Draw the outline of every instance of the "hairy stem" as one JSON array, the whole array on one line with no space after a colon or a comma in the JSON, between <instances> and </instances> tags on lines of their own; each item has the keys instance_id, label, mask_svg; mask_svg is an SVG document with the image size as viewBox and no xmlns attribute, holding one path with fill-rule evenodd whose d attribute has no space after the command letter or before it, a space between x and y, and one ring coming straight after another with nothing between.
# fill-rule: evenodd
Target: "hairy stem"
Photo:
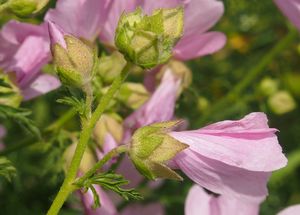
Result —
<instances>
[{"instance_id":1,"label":"hairy stem","mask_svg":"<svg viewBox=\"0 0 300 215\"><path fill-rule=\"evenodd\" d=\"M127 76L131 67L131 63L127 63L123 69L119 77L115 79L107 92L101 99L96 109L89 119L83 123L79 141L74 154L68 171L65 179L61 187L50 208L47 213L47 215L55 215L57 214L71 192L72 192L77 188L73 183L77 174L83 155L87 145L92 133L94 127L97 122L113 97L120 87L122 83Z\"/></svg>"},{"instance_id":2,"label":"hairy stem","mask_svg":"<svg viewBox=\"0 0 300 215\"><path fill-rule=\"evenodd\" d=\"M87 179L96 173L97 171L98 170L102 168L104 164L105 164L114 157L122 153L127 151L128 149L129 148L125 145L122 145L118 147L113 149L109 152L99 161L87 172L74 183L77 184L81 184Z\"/></svg>"},{"instance_id":3,"label":"hairy stem","mask_svg":"<svg viewBox=\"0 0 300 215\"><path fill-rule=\"evenodd\" d=\"M197 126L205 124L210 118L213 114L219 111L221 111L228 105L229 105L237 99L238 99L241 94L257 77L259 75L265 71L265 67L271 63L275 57L281 53L298 35L298 33L295 29L291 29L289 33L279 42L276 45L270 52L266 54L256 66L252 68L238 84L234 86L232 90L226 95L218 101L208 110L204 113L200 119L196 122Z\"/></svg>"}]
</instances>

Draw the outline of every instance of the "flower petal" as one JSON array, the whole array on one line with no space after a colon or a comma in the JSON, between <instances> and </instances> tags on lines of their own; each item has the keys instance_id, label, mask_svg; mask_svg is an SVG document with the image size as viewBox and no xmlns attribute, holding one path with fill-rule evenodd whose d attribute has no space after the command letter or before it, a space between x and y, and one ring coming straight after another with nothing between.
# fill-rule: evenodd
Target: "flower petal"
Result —
<instances>
[{"instance_id":1,"label":"flower petal","mask_svg":"<svg viewBox=\"0 0 300 215\"><path fill-rule=\"evenodd\" d=\"M60 86L60 82L59 81L56 77L46 74L41 74L31 83L25 88L21 90L24 97L24 100L29 100L35 97L53 90L58 88Z\"/></svg>"},{"instance_id":2,"label":"flower petal","mask_svg":"<svg viewBox=\"0 0 300 215\"><path fill-rule=\"evenodd\" d=\"M277 215L293 215L300 214L300 204L296 204L298 205L294 205L286 208L278 213Z\"/></svg>"},{"instance_id":3,"label":"flower petal","mask_svg":"<svg viewBox=\"0 0 300 215\"><path fill-rule=\"evenodd\" d=\"M193 185L188 194L185 204L185 215L219 215L223 214L225 215L229 214L242 215L258 215L259 209L259 203L255 203L247 201L242 201L241 199L235 198L229 196L223 195L217 197L208 193L204 191L204 189L197 185Z\"/></svg>"},{"instance_id":4,"label":"flower petal","mask_svg":"<svg viewBox=\"0 0 300 215\"><path fill-rule=\"evenodd\" d=\"M158 122L165 121L172 119L174 113L176 98L177 91L180 86L180 81L173 75L171 71L166 71L163 78L161 83L155 91L149 100L140 108L131 114L125 121L125 126L130 129L134 130L142 126L148 125L152 123Z\"/></svg>"},{"instance_id":5,"label":"flower petal","mask_svg":"<svg viewBox=\"0 0 300 215\"><path fill-rule=\"evenodd\" d=\"M265 172L258 172L250 171L236 167L228 165L222 162L208 158L196 153L189 149L187 149L177 155L174 160L179 168L190 178L199 185L216 193L234 197L246 199L255 202L260 202L265 199L265 197L268 193L266 185L268 180L271 173Z\"/></svg>"},{"instance_id":6,"label":"flower petal","mask_svg":"<svg viewBox=\"0 0 300 215\"><path fill-rule=\"evenodd\" d=\"M274 0L274 1L283 13L284 15L288 17L293 24L300 30L300 0Z\"/></svg>"},{"instance_id":7,"label":"flower petal","mask_svg":"<svg viewBox=\"0 0 300 215\"><path fill-rule=\"evenodd\" d=\"M94 185L94 187L100 198L101 203L101 207L94 209L92 208L93 204L93 194L91 190L89 189L86 193L82 193L80 190L79 192L82 202L83 205L85 210L85 214L88 215L116 215L117 213L116 209L114 205L110 199L100 186L96 185Z\"/></svg>"},{"instance_id":8,"label":"flower petal","mask_svg":"<svg viewBox=\"0 0 300 215\"><path fill-rule=\"evenodd\" d=\"M164 209L162 205L158 203L151 203L146 205L136 204L131 204L121 211L120 215L164 215Z\"/></svg>"},{"instance_id":9,"label":"flower petal","mask_svg":"<svg viewBox=\"0 0 300 215\"><path fill-rule=\"evenodd\" d=\"M192 34L196 32L201 33L205 32L206 31L216 24L223 14L224 10L224 6L222 2L223 1L213 0L191 0L186 3L185 12L185 22L184 37Z\"/></svg>"},{"instance_id":10,"label":"flower petal","mask_svg":"<svg viewBox=\"0 0 300 215\"><path fill-rule=\"evenodd\" d=\"M278 142L276 135L274 134L276 130L268 127L266 115L262 113L252 113L240 120L234 121L225 121L213 124L198 130L178 132L171 132L170 135L180 141L189 145L190 149L201 155L227 164L233 166L246 169L252 171L273 171L283 167L287 164L287 160L282 151L281 147Z\"/></svg>"},{"instance_id":11,"label":"flower petal","mask_svg":"<svg viewBox=\"0 0 300 215\"><path fill-rule=\"evenodd\" d=\"M177 58L181 60L187 60L206 55L211 54L223 48L226 42L226 36L222 33L218 32L214 32L202 33L196 32L194 33L183 37L178 43L175 47L173 51L175 58Z\"/></svg>"},{"instance_id":12,"label":"flower petal","mask_svg":"<svg viewBox=\"0 0 300 215\"><path fill-rule=\"evenodd\" d=\"M91 40L95 39L98 35L101 29L104 24L104 20L108 14L110 6L112 1L108 0L59 0L56 4L56 9L50 9L45 16L45 20L54 22L60 26L66 33L74 35L78 37L82 37L86 39Z\"/></svg>"}]
</instances>

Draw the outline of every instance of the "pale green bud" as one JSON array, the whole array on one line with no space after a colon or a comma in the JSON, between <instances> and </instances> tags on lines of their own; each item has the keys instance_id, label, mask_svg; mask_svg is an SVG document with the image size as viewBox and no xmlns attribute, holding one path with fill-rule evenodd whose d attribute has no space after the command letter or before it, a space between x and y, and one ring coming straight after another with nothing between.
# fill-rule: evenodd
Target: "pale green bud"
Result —
<instances>
[{"instance_id":1,"label":"pale green bud","mask_svg":"<svg viewBox=\"0 0 300 215\"><path fill-rule=\"evenodd\" d=\"M99 64L99 68L98 73L102 79L106 82L111 82L118 76L119 76L122 70L125 66L126 65L126 61L123 56L123 55L116 51L109 56L104 56L100 58Z\"/></svg>"},{"instance_id":2,"label":"pale green bud","mask_svg":"<svg viewBox=\"0 0 300 215\"><path fill-rule=\"evenodd\" d=\"M20 104L22 100L22 97L19 89L13 82L9 77L7 74L3 74L0 70L0 104L9 106L14 107L18 107Z\"/></svg>"},{"instance_id":3,"label":"pale green bud","mask_svg":"<svg viewBox=\"0 0 300 215\"><path fill-rule=\"evenodd\" d=\"M95 60L93 50L87 45L80 40L75 37L68 35L64 36L66 44L66 48L64 48L58 43L53 46L52 50L55 64L58 75L60 79L64 84L79 87L81 87L92 80L92 72L95 64Z\"/></svg>"},{"instance_id":4,"label":"pale green bud","mask_svg":"<svg viewBox=\"0 0 300 215\"><path fill-rule=\"evenodd\" d=\"M182 35L183 29L183 18L184 16L182 7L179 7L171 9L161 9L154 11L151 16L143 15L141 8L136 9L136 11L129 13L123 13L119 21L115 36L115 43L120 52L124 54L127 59L135 64L144 68L151 68L166 62L172 55L172 50L175 45Z\"/></svg>"},{"instance_id":5,"label":"pale green bud","mask_svg":"<svg viewBox=\"0 0 300 215\"><path fill-rule=\"evenodd\" d=\"M144 85L138 83L134 83L126 82L121 87L118 95L118 99L120 100L129 107L133 109L137 109L138 108L146 102L149 98L149 93L144 86Z\"/></svg>"},{"instance_id":6,"label":"pale green bud","mask_svg":"<svg viewBox=\"0 0 300 215\"><path fill-rule=\"evenodd\" d=\"M276 114L281 115L289 112L295 109L297 105L294 99L288 91L278 91L278 92L271 96L268 100L268 104L272 111Z\"/></svg>"},{"instance_id":7,"label":"pale green bud","mask_svg":"<svg viewBox=\"0 0 300 215\"><path fill-rule=\"evenodd\" d=\"M260 84L259 87L260 90L263 95L268 96L272 95L278 91L278 85L279 87L278 81L269 77L267 77L263 79Z\"/></svg>"},{"instance_id":8,"label":"pale green bud","mask_svg":"<svg viewBox=\"0 0 300 215\"><path fill-rule=\"evenodd\" d=\"M130 157L135 166L141 174L152 180L158 178L165 178L178 180L182 180L181 176L167 166L166 164L169 160L173 158L180 152L189 146L178 141L166 133L175 126L178 125L179 121L169 121L167 122L157 123L147 126L140 128L134 133L130 147L129 154Z\"/></svg>"},{"instance_id":9,"label":"pale green bud","mask_svg":"<svg viewBox=\"0 0 300 215\"><path fill-rule=\"evenodd\" d=\"M18 16L28 16L39 12L40 11L48 4L49 0L9 0L8 5L8 9L13 13Z\"/></svg>"},{"instance_id":10,"label":"pale green bud","mask_svg":"<svg viewBox=\"0 0 300 215\"><path fill-rule=\"evenodd\" d=\"M104 143L106 135L108 134L112 135L116 142L120 143L123 137L123 131L122 120L118 115L114 114L103 114L96 124L96 125L93 131L93 135L95 140L98 144L100 146L102 146Z\"/></svg>"}]
</instances>

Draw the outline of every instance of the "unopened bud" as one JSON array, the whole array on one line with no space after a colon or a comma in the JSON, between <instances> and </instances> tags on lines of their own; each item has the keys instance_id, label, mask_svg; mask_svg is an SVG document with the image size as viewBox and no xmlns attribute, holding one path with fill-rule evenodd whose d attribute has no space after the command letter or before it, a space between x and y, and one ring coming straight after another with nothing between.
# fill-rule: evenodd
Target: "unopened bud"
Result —
<instances>
[{"instance_id":1,"label":"unopened bud","mask_svg":"<svg viewBox=\"0 0 300 215\"><path fill-rule=\"evenodd\" d=\"M108 133L112 135L116 142L120 143L122 139L123 135L123 131L122 120L117 115L105 114L101 116L101 117L98 121L94 129L93 133L95 141L99 144L98 145L102 146L104 143L105 138Z\"/></svg>"},{"instance_id":2,"label":"unopened bud","mask_svg":"<svg viewBox=\"0 0 300 215\"><path fill-rule=\"evenodd\" d=\"M188 147L187 145L178 141L166 133L180 122L178 121L170 121L168 122L156 123L151 125L140 128L134 133L130 147L129 154L130 157L135 166L141 174L152 180L158 178L165 178L178 180L182 180L181 176L167 166L167 162L176 156L180 152Z\"/></svg>"},{"instance_id":3,"label":"unopened bud","mask_svg":"<svg viewBox=\"0 0 300 215\"><path fill-rule=\"evenodd\" d=\"M28 16L39 12L40 11L46 6L49 1L50 0L9 0L7 4L8 4L8 9L13 13L18 16L25 17L23 16Z\"/></svg>"},{"instance_id":4,"label":"unopened bud","mask_svg":"<svg viewBox=\"0 0 300 215\"><path fill-rule=\"evenodd\" d=\"M100 58L99 64L99 68L98 72L102 79L106 82L111 82L118 76L119 76L122 70L125 66L126 65L126 61L123 56L123 55L116 51L109 56L105 56Z\"/></svg>"},{"instance_id":5,"label":"unopened bud","mask_svg":"<svg viewBox=\"0 0 300 215\"><path fill-rule=\"evenodd\" d=\"M259 88L262 94L266 96L270 96L272 95L278 91L278 81L275 80L271 78L267 77L265 78L261 81L261 82L259 86Z\"/></svg>"},{"instance_id":6,"label":"unopened bud","mask_svg":"<svg viewBox=\"0 0 300 215\"><path fill-rule=\"evenodd\" d=\"M120 100L129 107L133 109L137 109L138 108L146 102L149 98L149 93L144 86L144 85L137 83L132 83L126 82L121 86L118 98Z\"/></svg>"},{"instance_id":7,"label":"unopened bud","mask_svg":"<svg viewBox=\"0 0 300 215\"><path fill-rule=\"evenodd\" d=\"M68 85L79 87L83 86L87 83L91 81L95 64L95 55L91 47L86 44L79 39L73 36L64 34L54 23L49 22L49 30L51 42L51 50L53 55L55 67L59 77L63 84Z\"/></svg>"},{"instance_id":8,"label":"unopened bud","mask_svg":"<svg viewBox=\"0 0 300 215\"><path fill-rule=\"evenodd\" d=\"M151 16L143 15L141 8L136 9L136 11L129 13L123 13L119 21L115 37L115 43L120 52L124 54L127 59L135 64L144 68L151 68L166 62L172 55L172 50L175 45L182 35L183 29L183 8L181 7L170 9L163 9L155 10Z\"/></svg>"},{"instance_id":9,"label":"unopened bud","mask_svg":"<svg viewBox=\"0 0 300 215\"><path fill-rule=\"evenodd\" d=\"M281 115L289 112L295 109L297 105L294 99L288 91L278 91L278 92L271 96L268 100L268 104L272 111L276 114Z\"/></svg>"},{"instance_id":10,"label":"unopened bud","mask_svg":"<svg viewBox=\"0 0 300 215\"><path fill-rule=\"evenodd\" d=\"M21 94L19 90L12 81L7 74L5 74L0 71L0 104L14 107L18 107L20 104L22 100L22 98Z\"/></svg>"}]
</instances>

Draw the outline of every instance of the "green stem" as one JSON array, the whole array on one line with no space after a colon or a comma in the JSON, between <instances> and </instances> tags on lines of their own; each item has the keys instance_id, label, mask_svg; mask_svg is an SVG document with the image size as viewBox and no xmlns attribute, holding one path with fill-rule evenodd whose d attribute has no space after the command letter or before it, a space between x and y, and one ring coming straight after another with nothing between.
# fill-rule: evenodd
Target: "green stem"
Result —
<instances>
[{"instance_id":1,"label":"green stem","mask_svg":"<svg viewBox=\"0 0 300 215\"><path fill-rule=\"evenodd\" d=\"M273 49L262 58L260 62L245 75L244 79L239 82L230 92L218 101L208 110L204 113L198 122L196 122L197 126L200 126L206 123L215 112L222 111L228 105L238 99L241 93L256 79L258 75L265 71L265 67L270 64L277 55L278 55L297 37L299 32L296 29L292 28L294 29L290 29L289 33L279 42L276 45Z\"/></svg>"},{"instance_id":2,"label":"green stem","mask_svg":"<svg viewBox=\"0 0 300 215\"><path fill-rule=\"evenodd\" d=\"M101 169L105 163L106 163L114 157L124 152L127 152L128 150L128 146L126 145L122 145L118 147L113 149L109 152L99 161L87 172L74 183L80 185L87 179L93 175L97 172L97 170Z\"/></svg>"},{"instance_id":3,"label":"green stem","mask_svg":"<svg viewBox=\"0 0 300 215\"><path fill-rule=\"evenodd\" d=\"M94 127L97 122L113 97L120 87L122 83L127 76L131 67L131 63L127 63L123 69L119 77L115 79L107 92L101 99L96 109L89 120L82 124L82 130L79 141L74 154L68 171L65 179L47 214L48 215L55 215L57 214L71 192L72 192L77 188L73 183L77 174L83 155L91 135Z\"/></svg>"}]
</instances>

